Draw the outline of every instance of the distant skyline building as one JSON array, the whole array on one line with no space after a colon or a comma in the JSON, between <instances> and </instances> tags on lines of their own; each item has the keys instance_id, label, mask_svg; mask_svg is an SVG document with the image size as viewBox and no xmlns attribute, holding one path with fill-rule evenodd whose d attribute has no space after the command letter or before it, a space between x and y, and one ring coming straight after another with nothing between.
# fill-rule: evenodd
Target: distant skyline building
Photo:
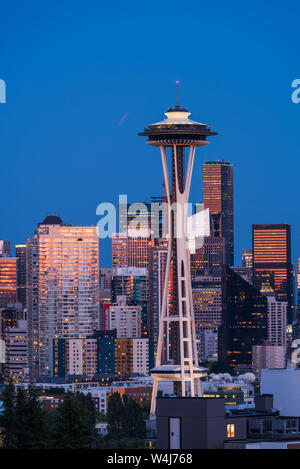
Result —
<instances>
[{"instance_id":1,"label":"distant skyline building","mask_svg":"<svg viewBox=\"0 0 300 469\"><path fill-rule=\"evenodd\" d=\"M99 326L99 241L96 227L76 227L65 224L58 216L47 216L43 222L39 224L33 238L27 240L26 246L27 256L27 299L30 347L29 352L31 370L34 376L52 376L54 367L53 360L53 339L58 338L74 339L79 338L88 338Z\"/></svg>"},{"instance_id":2,"label":"distant skyline building","mask_svg":"<svg viewBox=\"0 0 300 469\"><path fill-rule=\"evenodd\" d=\"M27 296L26 289L26 244L20 244L15 246L17 262L17 301L21 303L25 309L26 307L26 294Z\"/></svg>"},{"instance_id":3,"label":"distant skyline building","mask_svg":"<svg viewBox=\"0 0 300 469\"><path fill-rule=\"evenodd\" d=\"M262 369L286 369L286 347L277 345L273 345L267 341L265 343L260 345L256 345L252 347L253 373L260 377Z\"/></svg>"},{"instance_id":4,"label":"distant skyline building","mask_svg":"<svg viewBox=\"0 0 300 469\"><path fill-rule=\"evenodd\" d=\"M139 306L141 309L141 337L148 337L149 333L148 301L148 271L146 268L130 267L125 268L114 268L113 271L111 287L111 303L116 305L118 296L126 296L127 306Z\"/></svg>"},{"instance_id":5,"label":"distant skyline building","mask_svg":"<svg viewBox=\"0 0 300 469\"><path fill-rule=\"evenodd\" d=\"M244 267L251 268L252 270L253 266L253 254L252 249L242 249L242 266Z\"/></svg>"},{"instance_id":6,"label":"distant skyline building","mask_svg":"<svg viewBox=\"0 0 300 469\"><path fill-rule=\"evenodd\" d=\"M154 359L150 357L151 349L148 341L152 339L144 338L137 339L133 338L117 338L115 341L115 373L116 377L126 377L127 375L136 374L149 375L149 365Z\"/></svg>"},{"instance_id":7,"label":"distant skyline building","mask_svg":"<svg viewBox=\"0 0 300 469\"><path fill-rule=\"evenodd\" d=\"M163 293L167 260L168 246L168 240L160 238L156 244L153 243L150 248L149 255L149 263L148 267L149 277L148 312L149 330L149 336L158 340L159 320L159 315L161 310L163 297ZM172 288L170 284L168 288Z\"/></svg>"},{"instance_id":8,"label":"distant skyline building","mask_svg":"<svg viewBox=\"0 0 300 469\"><path fill-rule=\"evenodd\" d=\"M287 347L287 302L277 301L274 293L267 294L268 308L268 340L271 345L275 345Z\"/></svg>"},{"instance_id":9,"label":"distant skyline building","mask_svg":"<svg viewBox=\"0 0 300 469\"><path fill-rule=\"evenodd\" d=\"M252 345L261 345L267 338L267 299L257 290L245 280L228 267L224 266L223 270L222 313L222 321L218 331L218 360L225 362L232 368L248 369L252 369Z\"/></svg>"},{"instance_id":10,"label":"distant skyline building","mask_svg":"<svg viewBox=\"0 0 300 469\"><path fill-rule=\"evenodd\" d=\"M192 290L194 313L196 332L202 330L217 330L221 324L222 318L222 271L221 268L215 270L215 272L208 275L200 275L195 278L192 283Z\"/></svg>"},{"instance_id":11,"label":"distant skyline building","mask_svg":"<svg viewBox=\"0 0 300 469\"><path fill-rule=\"evenodd\" d=\"M293 321L293 268L291 262L291 234L290 225L286 224L266 224L262 225L254 224L252 227L253 273L253 281L256 288L262 289L262 277L270 276L270 286L274 288L278 301L285 301L288 303L287 310L287 320L290 325Z\"/></svg>"},{"instance_id":12,"label":"distant skyline building","mask_svg":"<svg viewBox=\"0 0 300 469\"><path fill-rule=\"evenodd\" d=\"M22 319L18 319L14 327L6 327L3 331L3 337L5 344L5 363L3 367L4 373L4 382L7 383L11 381L15 383L23 382L29 378L28 367L28 335L27 320Z\"/></svg>"},{"instance_id":13,"label":"distant skyline building","mask_svg":"<svg viewBox=\"0 0 300 469\"><path fill-rule=\"evenodd\" d=\"M205 274L208 275L214 270L221 267L226 262L225 257L225 238L221 237L209 236L205 236L203 240L203 245L195 250L195 253L190 253L191 278L194 279L197 275L201 275Z\"/></svg>"},{"instance_id":14,"label":"distant skyline building","mask_svg":"<svg viewBox=\"0 0 300 469\"><path fill-rule=\"evenodd\" d=\"M149 249L151 245L151 241L149 237L130 237L125 233L117 233L112 235L112 267L115 268L136 267L139 268L147 268L148 264L149 256Z\"/></svg>"},{"instance_id":15,"label":"distant skyline building","mask_svg":"<svg viewBox=\"0 0 300 469\"><path fill-rule=\"evenodd\" d=\"M105 319L105 312L107 305L111 305L111 289L113 270L112 268L99 268L99 294L100 302L99 306L100 314L100 330L104 330L106 328Z\"/></svg>"},{"instance_id":16,"label":"distant skyline building","mask_svg":"<svg viewBox=\"0 0 300 469\"><path fill-rule=\"evenodd\" d=\"M17 299L17 259L13 257L7 257L3 256L5 257L0 257L0 308L6 308L9 303L16 303Z\"/></svg>"},{"instance_id":17,"label":"distant skyline building","mask_svg":"<svg viewBox=\"0 0 300 469\"><path fill-rule=\"evenodd\" d=\"M0 240L0 257L10 257L11 253L11 245L10 241L6 240Z\"/></svg>"},{"instance_id":18,"label":"distant skyline building","mask_svg":"<svg viewBox=\"0 0 300 469\"><path fill-rule=\"evenodd\" d=\"M203 166L203 198L204 208L210 211L212 226L211 234L215 237L225 237L225 261L228 266L234 266L234 229L233 206L233 166L228 162L221 160L219 161L205 162Z\"/></svg>"},{"instance_id":19,"label":"distant skyline building","mask_svg":"<svg viewBox=\"0 0 300 469\"><path fill-rule=\"evenodd\" d=\"M252 270L250 267L242 266L232 266L231 269L243 278L250 283L252 283Z\"/></svg>"},{"instance_id":20,"label":"distant skyline building","mask_svg":"<svg viewBox=\"0 0 300 469\"><path fill-rule=\"evenodd\" d=\"M211 353L216 360L217 354L218 334L218 329L221 324L222 318L222 268L218 268L206 275L205 274L196 276L192 283L192 292L195 324L197 343L197 347L200 361L208 357L207 353Z\"/></svg>"},{"instance_id":21,"label":"distant skyline building","mask_svg":"<svg viewBox=\"0 0 300 469\"><path fill-rule=\"evenodd\" d=\"M141 306L128 306L126 300L126 296L122 295L117 296L116 303L111 305L108 310L107 326L109 330L116 329L117 333L117 338L141 338Z\"/></svg>"}]
</instances>

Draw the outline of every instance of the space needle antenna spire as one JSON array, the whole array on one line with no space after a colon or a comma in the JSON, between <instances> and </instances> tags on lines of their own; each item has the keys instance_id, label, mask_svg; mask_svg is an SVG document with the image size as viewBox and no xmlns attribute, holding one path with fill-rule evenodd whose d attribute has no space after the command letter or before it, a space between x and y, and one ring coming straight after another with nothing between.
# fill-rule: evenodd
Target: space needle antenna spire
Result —
<instances>
[{"instance_id":1,"label":"space needle antenna spire","mask_svg":"<svg viewBox=\"0 0 300 469\"><path fill-rule=\"evenodd\" d=\"M179 82L177 79L176 84L176 104L179 108Z\"/></svg>"}]
</instances>

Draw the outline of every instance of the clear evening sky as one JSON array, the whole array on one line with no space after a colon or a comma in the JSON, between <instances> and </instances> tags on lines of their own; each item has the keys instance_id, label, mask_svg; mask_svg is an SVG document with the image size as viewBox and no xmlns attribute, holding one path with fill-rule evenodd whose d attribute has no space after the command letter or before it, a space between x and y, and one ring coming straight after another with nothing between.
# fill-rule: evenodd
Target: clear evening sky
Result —
<instances>
[{"instance_id":1,"label":"clear evening sky","mask_svg":"<svg viewBox=\"0 0 300 469\"><path fill-rule=\"evenodd\" d=\"M75 225L95 225L99 218L95 213L97 204L104 201L118 202L118 194L128 194L128 201L148 201L152 195L162 195L162 172L159 151L146 145L145 139L136 135L147 124L161 120L168 107L175 104L175 80L180 80L180 102L192 112L191 118L212 125L219 135L211 138L211 144L198 152L193 176L191 198L194 202L202 200L201 168L204 161L224 158L234 164L234 186L236 263L240 262L241 247L251 248L251 223L290 223L292 227L293 262L300 253L300 220L298 211L300 178L299 137L300 106L291 102L291 82L300 76L299 46L300 40L299 24L300 4L295 1L278 2L264 1L114 1L29 1L2 2L0 16L0 78L5 80L7 88L7 104L0 104L0 164L1 172L0 195L0 239L9 239L14 243L21 243L31 236L37 224L48 214L57 213L62 219ZM109 266L111 261L110 244L101 241L101 266Z\"/></svg>"}]
</instances>

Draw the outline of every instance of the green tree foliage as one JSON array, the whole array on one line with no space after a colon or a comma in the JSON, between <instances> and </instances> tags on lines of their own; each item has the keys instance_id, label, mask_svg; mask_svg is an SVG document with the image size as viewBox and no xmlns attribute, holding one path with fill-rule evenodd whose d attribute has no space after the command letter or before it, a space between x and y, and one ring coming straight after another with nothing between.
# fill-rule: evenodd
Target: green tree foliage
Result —
<instances>
[{"instance_id":1,"label":"green tree foliage","mask_svg":"<svg viewBox=\"0 0 300 469\"><path fill-rule=\"evenodd\" d=\"M75 393L67 392L63 402L56 410L53 424L52 435L52 448L59 448L73 449L82 448L93 448L97 447L97 435L95 427L95 411L94 404L90 396L85 396L80 393Z\"/></svg>"},{"instance_id":2,"label":"green tree foliage","mask_svg":"<svg viewBox=\"0 0 300 469\"><path fill-rule=\"evenodd\" d=\"M218 374L219 373L228 373L232 375L233 375L233 371L232 369L227 363L219 361L215 361L217 362L211 362L211 364L209 367L209 372L212 373Z\"/></svg>"},{"instance_id":3,"label":"green tree foliage","mask_svg":"<svg viewBox=\"0 0 300 469\"><path fill-rule=\"evenodd\" d=\"M4 429L4 447L14 449L33 449L52 448L67 449L90 448L126 448L130 449L143 448L146 431L144 415L147 410L146 406L142 407L134 400L124 395L123 400L117 392L110 397L108 404L108 412L105 419L108 423L108 435L104 438L97 434L95 426L96 422L96 414L101 415L102 422L105 416L96 412L94 403L90 394L75 393L67 392L64 396L64 400L57 409L46 411L42 408L36 392L31 385L27 391L19 387L16 394L13 384L10 382L3 394L3 403L4 409L0 419L0 424Z\"/></svg>"},{"instance_id":4,"label":"green tree foliage","mask_svg":"<svg viewBox=\"0 0 300 469\"><path fill-rule=\"evenodd\" d=\"M4 429L4 439L3 446L6 448L33 449L44 448L48 446L46 427L46 413L41 407L34 389L31 386L27 394L22 388L19 387L16 395L13 384L9 383L3 394L3 402L4 410L1 419L1 424Z\"/></svg>"},{"instance_id":5,"label":"green tree foliage","mask_svg":"<svg viewBox=\"0 0 300 469\"><path fill-rule=\"evenodd\" d=\"M144 439L146 435L146 427L141 406L134 400L124 395L122 400L119 393L115 393L110 396L108 403L107 419L108 425L108 439L114 440L133 439Z\"/></svg>"},{"instance_id":6,"label":"green tree foliage","mask_svg":"<svg viewBox=\"0 0 300 469\"><path fill-rule=\"evenodd\" d=\"M116 392L112 394L109 398L107 408L108 435L110 439L120 440L123 436L123 431L124 423L123 425L124 417L124 408L122 400L120 394Z\"/></svg>"},{"instance_id":7,"label":"green tree foliage","mask_svg":"<svg viewBox=\"0 0 300 469\"><path fill-rule=\"evenodd\" d=\"M2 394L2 398L3 404L4 409L0 419L1 425L5 430L4 433L3 447L13 449L18 447L17 435L16 430L16 421L15 398L15 391L14 386L12 382L10 382Z\"/></svg>"}]
</instances>

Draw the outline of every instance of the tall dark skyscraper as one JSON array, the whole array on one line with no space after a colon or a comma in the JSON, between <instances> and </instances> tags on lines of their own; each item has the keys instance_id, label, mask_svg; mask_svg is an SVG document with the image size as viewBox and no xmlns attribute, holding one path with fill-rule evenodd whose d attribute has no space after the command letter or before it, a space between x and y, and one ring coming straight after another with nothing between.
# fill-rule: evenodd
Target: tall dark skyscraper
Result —
<instances>
[{"instance_id":1,"label":"tall dark skyscraper","mask_svg":"<svg viewBox=\"0 0 300 469\"><path fill-rule=\"evenodd\" d=\"M256 288L260 289L265 286L268 278L270 279L270 287L275 289L278 301L287 301L288 305L287 312L288 323L291 324L293 320L293 274L291 262L291 238L290 225L286 224L269 224L267 225L253 225L252 230L253 254L253 281Z\"/></svg>"},{"instance_id":2,"label":"tall dark skyscraper","mask_svg":"<svg viewBox=\"0 0 300 469\"><path fill-rule=\"evenodd\" d=\"M26 245L16 245L15 247L16 251L17 265L17 301L21 303L25 309L26 307Z\"/></svg>"},{"instance_id":3,"label":"tall dark skyscraper","mask_svg":"<svg viewBox=\"0 0 300 469\"><path fill-rule=\"evenodd\" d=\"M221 161L207 162L203 165L203 198L204 208L210 210L212 225L212 236L225 238L225 259L228 266L234 265L234 237L233 214L233 166L229 163L222 160Z\"/></svg>"},{"instance_id":4,"label":"tall dark skyscraper","mask_svg":"<svg viewBox=\"0 0 300 469\"><path fill-rule=\"evenodd\" d=\"M218 330L218 356L219 360L228 363L233 369L236 367L252 367L252 346L262 344L267 338L267 298L265 297L249 283L228 267L224 265L222 276L222 320L221 325Z\"/></svg>"}]
</instances>

